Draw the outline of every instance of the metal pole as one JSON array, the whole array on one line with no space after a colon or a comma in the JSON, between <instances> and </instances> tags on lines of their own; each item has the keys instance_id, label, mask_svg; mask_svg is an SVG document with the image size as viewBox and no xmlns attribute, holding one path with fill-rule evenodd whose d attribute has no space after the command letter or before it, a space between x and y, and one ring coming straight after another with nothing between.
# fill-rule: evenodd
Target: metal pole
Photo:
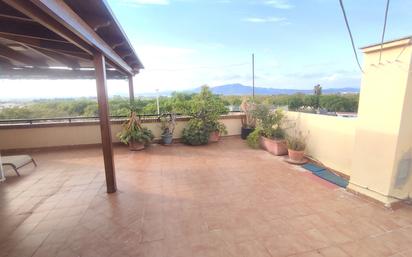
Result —
<instances>
[{"instance_id":1,"label":"metal pole","mask_svg":"<svg viewBox=\"0 0 412 257\"><path fill-rule=\"evenodd\" d=\"M157 108L157 114L160 115L160 111L159 100L159 89L156 89L157 95L156 94Z\"/></svg>"},{"instance_id":2,"label":"metal pole","mask_svg":"<svg viewBox=\"0 0 412 257\"><path fill-rule=\"evenodd\" d=\"M132 104L134 101L134 89L133 80L133 76L128 76L129 88L129 95L130 103Z\"/></svg>"},{"instance_id":3,"label":"metal pole","mask_svg":"<svg viewBox=\"0 0 412 257\"><path fill-rule=\"evenodd\" d=\"M254 54L252 54L252 98L254 101L255 91L255 79L254 64Z\"/></svg>"}]
</instances>

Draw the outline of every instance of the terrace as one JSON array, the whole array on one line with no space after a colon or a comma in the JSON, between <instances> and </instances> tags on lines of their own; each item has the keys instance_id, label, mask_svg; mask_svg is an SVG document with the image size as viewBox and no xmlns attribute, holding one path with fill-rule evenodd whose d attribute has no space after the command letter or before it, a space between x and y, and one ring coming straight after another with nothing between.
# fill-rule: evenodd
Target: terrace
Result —
<instances>
[{"instance_id":1,"label":"terrace","mask_svg":"<svg viewBox=\"0 0 412 257\"><path fill-rule=\"evenodd\" d=\"M229 136L218 143L200 147L190 147L178 144L167 147L155 144L144 152L131 152L117 144L116 132L120 130L120 120L110 120L108 113L106 78L129 80L130 101L134 101L133 78L143 67L124 33L104 1L56 0L22 1L2 0L0 4L0 20L14 26L2 26L0 33L0 64L3 78L96 78L99 112L98 120L68 120L28 124L1 124L0 129L0 147L2 154L19 152L32 154L39 166L35 168L28 166L21 169L22 177L16 177L6 169L7 181L0 185L0 256L283 256L412 256L412 208L403 201L410 199L412 193L411 110L412 81L410 77L412 49L410 37L364 48L364 71L358 118L353 119L289 112L286 117L296 123L296 128L308 133L306 154L350 178L349 190L338 188L316 177L299 167L288 164L264 151L250 149L239 138L241 124L239 115L224 116L220 119L227 126ZM177 124L174 139L179 139L188 119L180 117ZM156 119L143 122L159 138L160 130ZM92 16L87 10L95 10L97 16ZM53 69L63 65L68 69Z\"/></svg>"},{"instance_id":2,"label":"terrace","mask_svg":"<svg viewBox=\"0 0 412 257\"><path fill-rule=\"evenodd\" d=\"M37 168L26 167L22 169L23 177L9 177L0 188L0 218L1 256L102 256L325 256L410 256L412 252L412 207L408 206L392 211L318 179L300 167L290 165L266 152L249 149L244 142L236 137L226 137L221 142L203 147L191 147L177 144L172 147L153 145L145 152L131 152L125 147L115 147L115 157L119 191L115 194L107 194L101 152L97 147L83 149L42 152L33 154L39 164Z\"/></svg>"}]
</instances>

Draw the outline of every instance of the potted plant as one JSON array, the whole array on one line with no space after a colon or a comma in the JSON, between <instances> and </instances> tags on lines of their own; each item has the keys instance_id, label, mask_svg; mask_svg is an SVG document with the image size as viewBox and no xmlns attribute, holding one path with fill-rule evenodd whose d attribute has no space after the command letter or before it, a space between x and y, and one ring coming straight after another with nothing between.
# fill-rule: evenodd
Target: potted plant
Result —
<instances>
[{"instance_id":1,"label":"potted plant","mask_svg":"<svg viewBox=\"0 0 412 257\"><path fill-rule=\"evenodd\" d=\"M161 127L162 131L161 137L164 145L168 145L172 144L173 140L173 134L175 129L176 123L176 116L173 112L172 114L164 115L161 117L160 118Z\"/></svg>"},{"instance_id":2,"label":"potted plant","mask_svg":"<svg viewBox=\"0 0 412 257\"><path fill-rule=\"evenodd\" d=\"M187 126L185 128L182 133L182 142L189 145L194 145L194 146L207 144L209 141L209 137L210 133L206 126L205 125L204 121L198 118L193 118L188 121L188 122Z\"/></svg>"},{"instance_id":3,"label":"potted plant","mask_svg":"<svg viewBox=\"0 0 412 257\"><path fill-rule=\"evenodd\" d=\"M304 161L304 153L306 146L306 141L301 132L297 133L295 132L293 136L288 136L286 139L288 151L288 154L291 161L299 163L300 162Z\"/></svg>"},{"instance_id":4,"label":"potted plant","mask_svg":"<svg viewBox=\"0 0 412 257\"><path fill-rule=\"evenodd\" d=\"M132 111L129 117L126 121L122 126L122 131L117 134L118 137L121 142L129 145L130 150L134 151L138 150L142 150L151 143L154 137L152 133L148 128L142 127L140 117L136 115L136 111Z\"/></svg>"},{"instance_id":5,"label":"potted plant","mask_svg":"<svg viewBox=\"0 0 412 257\"><path fill-rule=\"evenodd\" d=\"M261 134L261 130L258 126L255 130L248 135L246 141L248 145L252 148L256 149L260 148L261 144L260 142Z\"/></svg>"},{"instance_id":6,"label":"potted plant","mask_svg":"<svg viewBox=\"0 0 412 257\"><path fill-rule=\"evenodd\" d=\"M266 150L272 154L278 156L285 155L288 153L286 145L285 136L285 132L282 127L285 117L283 112L280 108L275 111L271 111L269 107L265 105L258 105L254 111L254 115L258 121L261 128L260 136L260 141L262 148Z\"/></svg>"},{"instance_id":7,"label":"potted plant","mask_svg":"<svg viewBox=\"0 0 412 257\"><path fill-rule=\"evenodd\" d=\"M209 138L209 142L217 142L220 140L220 136L222 135L226 135L227 133L226 125L218 121L212 120L207 123L210 133Z\"/></svg>"},{"instance_id":8,"label":"potted plant","mask_svg":"<svg viewBox=\"0 0 412 257\"><path fill-rule=\"evenodd\" d=\"M185 114L191 117L187 125L182 134L182 140L185 144L194 145L201 145L206 144L209 142L217 142L221 134L227 133L224 124L219 122L220 115L228 113L228 111L222 99L218 95L214 95L207 86L203 86L200 93L195 95L188 103L184 111Z\"/></svg>"},{"instance_id":9,"label":"potted plant","mask_svg":"<svg viewBox=\"0 0 412 257\"><path fill-rule=\"evenodd\" d=\"M256 120L252 112L254 109L255 105L245 98L242 102L240 106L242 110L244 113L244 115L241 120L242 124L241 133L241 137L242 139L246 139L250 133L254 131L256 124Z\"/></svg>"}]
</instances>

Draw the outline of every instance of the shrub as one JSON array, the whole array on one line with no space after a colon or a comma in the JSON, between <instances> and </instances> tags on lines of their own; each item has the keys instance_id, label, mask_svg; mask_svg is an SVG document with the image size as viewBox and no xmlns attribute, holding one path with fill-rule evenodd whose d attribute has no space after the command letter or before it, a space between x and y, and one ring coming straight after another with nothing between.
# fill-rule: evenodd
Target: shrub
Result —
<instances>
[{"instance_id":1,"label":"shrub","mask_svg":"<svg viewBox=\"0 0 412 257\"><path fill-rule=\"evenodd\" d=\"M260 140L261 130L260 128L256 128L253 132L249 134L246 140L248 145L252 148L256 149L260 148Z\"/></svg>"},{"instance_id":2,"label":"shrub","mask_svg":"<svg viewBox=\"0 0 412 257\"><path fill-rule=\"evenodd\" d=\"M245 114L245 116L241 118L243 128L255 128L256 124L256 119L253 114L253 111L255 107L255 104L250 101L250 99L245 98L242 102L240 106L242 110Z\"/></svg>"},{"instance_id":3,"label":"shrub","mask_svg":"<svg viewBox=\"0 0 412 257\"><path fill-rule=\"evenodd\" d=\"M135 112L131 112L129 119L122 125L122 131L117 134L117 135L119 139L122 143L127 144L132 141L138 142L147 145L151 143L154 138L154 136L150 129L141 126L141 121L139 117L137 116Z\"/></svg>"},{"instance_id":4,"label":"shrub","mask_svg":"<svg viewBox=\"0 0 412 257\"><path fill-rule=\"evenodd\" d=\"M270 110L270 108L266 105L257 105L255 111L254 109L253 114L256 118L258 122L258 127L262 128L261 129L261 135L268 138L273 139L285 139L285 133L282 126L285 116L282 110L278 109L274 112Z\"/></svg>"},{"instance_id":5,"label":"shrub","mask_svg":"<svg viewBox=\"0 0 412 257\"><path fill-rule=\"evenodd\" d=\"M182 139L183 143L191 145L203 145L208 143L210 132L205 123L202 119L194 118L188 121L187 127L183 130L182 137Z\"/></svg>"},{"instance_id":6,"label":"shrub","mask_svg":"<svg viewBox=\"0 0 412 257\"><path fill-rule=\"evenodd\" d=\"M213 132L219 132L219 134L224 135L226 135L228 133L225 124L222 123L218 121L211 120L211 121L205 123L205 124L207 128L210 133Z\"/></svg>"},{"instance_id":7,"label":"shrub","mask_svg":"<svg viewBox=\"0 0 412 257\"><path fill-rule=\"evenodd\" d=\"M160 117L160 121L162 133L162 135L173 135L175 129L176 123L176 114L173 113L169 115L162 115L164 116Z\"/></svg>"},{"instance_id":8,"label":"shrub","mask_svg":"<svg viewBox=\"0 0 412 257\"><path fill-rule=\"evenodd\" d=\"M225 106L221 98L213 94L207 86L203 86L200 93L196 95L188 102L185 114L192 117L187 126L183 132L183 142L192 145L198 145L207 144L211 132L219 131L222 135L227 133L225 125L219 122L218 120L221 114L225 114L229 111Z\"/></svg>"},{"instance_id":9,"label":"shrub","mask_svg":"<svg viewBox=\"0 0 412 257\"><path fill-rule=\"evenodd\" d=\"M286 139L286 141L288 149L298 151L304 151L306 147L306 139L302 134L301 132L297 133L295 132L293 136L288 136Z\"/></svg>"}]
</instances>

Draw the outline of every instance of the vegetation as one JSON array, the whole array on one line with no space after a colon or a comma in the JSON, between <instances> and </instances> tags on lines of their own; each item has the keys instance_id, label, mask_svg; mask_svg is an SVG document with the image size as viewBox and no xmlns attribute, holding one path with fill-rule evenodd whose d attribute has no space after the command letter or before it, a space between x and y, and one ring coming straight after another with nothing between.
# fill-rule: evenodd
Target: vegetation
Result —
<instances>
[{"instance_id":1,"label":"vegetation","mask_svg":"<svg viewBox=\"0 0 412 257\"><path fill-rule=\"evenodd\" d=\"M188 123L186 128L183 131L182 135L182 139L183 143L191 145L203 145L208 143L210 133L204 121L198 118L192 118Z\"/></svg>"},{"instance_id":2,"label":"vegetation","mask_svg":"<svg viewBox=\"0 0 412 257\"><path fill-rule=\"evenodd\" d=\"M294 135L287 136L286 141L288 149L296 151L304 151L306 147L306 139L299 130L299 132L297 132L295 130Z\"/></svg>"},{"instance_id":3,"label":"vegetation","mask_svg":"<svg viewBox=\"0 0 412 257\"><path fill-rule=\"evenodd\" d=\"M207 86L203 86L200 93L193 96L191 100L187 101L183 110L183 114L191 116L191 119L186 127L183 131L182 139L184 143L191 145L196 145L207 144L210 133L217 131L221 133L227 133L225 124L218 122L220 115L228 113L228 110L225 106L225 104L219 96L213 94Z\"/></svg>"},{"instance_id":4,"label":"vegetation","mask_svg":"<svg viewBox=\"0 0 412 257\"><path fill-rule=\"evenodd\" d=\"M267 138L274 139L285 139L285 133L282 126L285 116L281 108L273 111L267 105L261 104L256 106L255 110L253 112L254 117L258 120L258 126L260 129L260 135L261 135Z\"/></svg>"},{"instance_id":5,"label":"vegetation","mask_svg":"<svg viewBox=\"0 0 412 257\"><path fill-rule=\"evenodd\" d=\"M125 144L128 144L133 141L136 142L146 145L150 144L154 138L154 137L153 133L149 129L142 126L140 118L136 115L136 112L132 111L128 119L122 126L122 131L117 134L118 137L121 142Z\"/></svg>"},{"instance_id":6,"label":"vegetation","mask_svg":"<svg viewBox=\"0 0 412 257\"><path fill-rule=\"evenodd\" d=\"M176 116L175 114L172 114L168 115L164 115L161 117L160 118L160 122L162 133L162 135L173 135L175 129L176 123Z\"/></svg>"},{"instance_id":7,"label":"vegetation","mask_svg":"<svg viewBox=\"0 0 412 257\"><path fill-rule=\"evenodd\" d=\"M255 128L256 124L256 120L253 114L253 110L255 109L255 104L251 102L251 100L247 98L244 98L240 106L242 111L246 114L244 115L246 116L242 117L242 127L247 129L251 129Z\"/></svg>"},{"instance_id":8,"label":"vegetation","mask_svg":"<svg viewBox=\"0 0 412 257\"><path fill-rule=\"evenodd\" d=\"M296 94L292 95L285 99L280 98L273 101L272 104L276 106L280 106L287 105L290 110L296 111L304 109L309 110L315 111L319 108L331 112L357 112L359 99L359 94L337 95L312 95Z\"/></svg>"},{"instance_id":9,"label":"vegetation","mask_svg":"<svg viewBox=\"0 0 412 257\"><path fill-rule=\"evenodd\" d=\"M70 117L89 117L98 115L97 99L87 98L80 98L78 99L62 99L40 100L22 103L17 106L0 109L0 119L20 119L43 118ZM347 112L356 112L358 108L359 94L335 95L310 95L296 94L294 95L277 95L269 96L259 95L255 96L254 101L257 104L265 104L276 107L279 106L288 106L290 110L296 110L314 112L319 108L332 112L340 111ZM193 100L196 94L182 93L174 93L168 97L160 97L159 101L161 113L171 113L188 114L190 115L196 111ZM117 97L109 99L110 114L116 116L129 116L129 99L126 97ZM135 102L139 109L139 114L153 114L157 113L156 99L152 98L136 98ZM242 96L213 96L213 101L219 101L218 107L223 114L228 110L224 107L231 105L236 106L240 106L242 102ZM253 122L246 121L247 123L253 124Z\"/></svg>"},{"instance_id":10,"label":"vegetation","mask_svg":"<svg viewBox=\"0 0 412 257\"><path fill-rule=\"evenodd\" d=\"M261 130L260 128L256 128L253 132L249 134L246 140L248 145L252 148L256 149L260 148L260 142Z\"/></svg>"}]
</instances>

